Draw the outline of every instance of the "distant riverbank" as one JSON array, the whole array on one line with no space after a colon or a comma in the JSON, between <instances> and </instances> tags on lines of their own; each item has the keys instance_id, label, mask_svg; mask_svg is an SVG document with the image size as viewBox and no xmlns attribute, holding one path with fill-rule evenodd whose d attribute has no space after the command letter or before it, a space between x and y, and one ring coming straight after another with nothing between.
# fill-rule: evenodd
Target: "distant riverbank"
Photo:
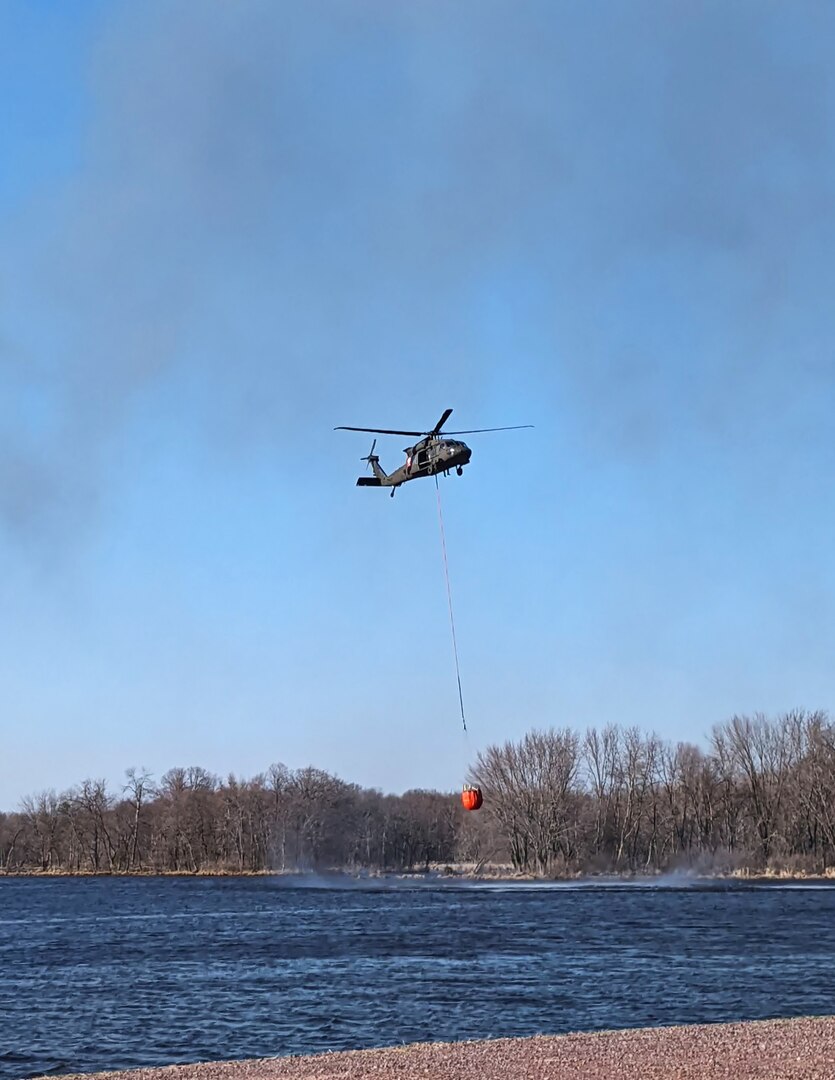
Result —
<instances>
[{"instance_id":1,"label":"distant riverbank","mask_svg":"<svg viewBox=\"0 0 835 1080\"><path fill-rule=\"evenodd\" d=\"M387 881L460 882L475 883L479 882L534 883L560 882L583 884L622 882L640 882L671 885L699 881L733 881L759 883L798 882L835 884L835 866L818 873L794 870L737 868L732 870L709 871L685 868L647 873L617 872L585 873L557 876L544 876L517 872L505 866L486 866L478 868L463 866L444 866L424 870L388 872L361 872L337 869L311 870L233 870L222 868L209 868L192 871L138 870L81 870L18 868L10 870L0 868L0 878L143 878L154 877L177 878L255 878L272 877L293 880L343 881L383 883Z\"/></svg>"}]
</instances>

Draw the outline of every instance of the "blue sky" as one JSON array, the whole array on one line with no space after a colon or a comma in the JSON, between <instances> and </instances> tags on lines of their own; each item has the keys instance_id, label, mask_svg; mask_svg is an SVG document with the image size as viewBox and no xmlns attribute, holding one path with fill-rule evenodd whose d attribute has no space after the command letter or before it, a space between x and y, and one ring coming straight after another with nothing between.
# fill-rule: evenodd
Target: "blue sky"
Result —
<instances>
[{"instance_id":1,"label":"blue sky","mask_svg":"<svg viewBox=\"0 0 835 1080\"><path fill-rule=\"evenodd\" d=\"M126 766L196 765L249 776L274 761L320 766L378 788L457 787L475 750L543 725L636 724L672 739L705 740L713 724L736 712L831 706L835 697L832 404L835 399L832 8L825 4L255 2L57 3L8 0L0 7L0 444L0 805L11 809L22 794L104 775L117 787ZM470 741L460 733L432 482L415 482L395 497L353 487L371 438L332 430L336 424L429 427L451 405L455 429L532 422L534 430L472 437L473 463L442 487ZM399 465L406 439L380 440L383 466Z\"/></svg>"}]
</instances>

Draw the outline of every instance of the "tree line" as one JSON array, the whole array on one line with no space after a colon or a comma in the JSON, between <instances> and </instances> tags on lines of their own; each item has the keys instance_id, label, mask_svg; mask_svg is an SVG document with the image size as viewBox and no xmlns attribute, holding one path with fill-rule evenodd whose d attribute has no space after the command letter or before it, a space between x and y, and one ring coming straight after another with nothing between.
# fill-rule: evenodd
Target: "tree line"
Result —
<instances>
[{"instance_id":1,"label":"tree line","mask_svg":"<svg viewBox=\"0 0 835 1080\"><path fill-rule=\"evenodd\" d=\"M714 727L706 749L615 725L579 731L567 728L528 732L521 740L487 748L476 757L469 779L484 790L483 810L465 813L457 793L415 790L397 796L354 785L315 767L292 770L278 763L251 779L220 778L199 767L170 769L158 782L146 771L130 768L118 790L110 790L105 781L88 779L62 793L47 791L24 798L16 811L0 814L0 872L239 872L319 870L402 872L464 865L476 873L500 866L525 874L556 876L587 872L643 873L676 869L711 871L779 869L820 873L835 865L835 728L824 713L795 710L777 717L736 716Z\"/></svg>"}]
</instances>

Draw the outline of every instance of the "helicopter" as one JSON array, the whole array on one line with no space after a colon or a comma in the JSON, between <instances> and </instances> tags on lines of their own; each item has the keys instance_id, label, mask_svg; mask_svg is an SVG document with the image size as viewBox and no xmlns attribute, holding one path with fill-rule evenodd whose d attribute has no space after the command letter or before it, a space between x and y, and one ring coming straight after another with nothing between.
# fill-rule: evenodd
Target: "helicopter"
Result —
<instances>
[{"instance_id":1,"label":"helicopter","mask_svg":"<svg viewBox=\"0 0 835 1080\"><path fill-rule=\"evenodd\" d=\"M471 450L465 443L447 436L530 428L534 425L518 425L505 427L448 432L441 436L441 430L453 412L452 408L447 408L434 428L428 431L412 431L343 426L339 426L333 429L392 435L418 436L420 441L405 449L406 463L388 475L379 464L379 456L374 453L377 440L373 441L369 455L360 459L369 463L373 476L362 476L357 479L357 486L370 487L390 487L392 498L397 488L404 483L421 477L436 476L440 473L447 475L452 468L461 477L464 467L471 460Z\"/></svg>"}]
</instances>

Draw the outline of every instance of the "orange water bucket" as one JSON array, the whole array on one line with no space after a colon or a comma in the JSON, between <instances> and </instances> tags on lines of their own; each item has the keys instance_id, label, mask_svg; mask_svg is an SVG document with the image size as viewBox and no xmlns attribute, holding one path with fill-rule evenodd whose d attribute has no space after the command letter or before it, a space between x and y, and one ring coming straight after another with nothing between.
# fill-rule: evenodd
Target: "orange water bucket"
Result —
<instances>
[{"instance_id":1,"label":"orange water bucket","mask_svg":"<svg viewBox=\"0 0 835 1080\"><path fill-rule=\"evenodd\" d=\"M475 811L481 808L483 801L482 792L477 786L465 785L462 791L461 799L464 809L468 811Z\"/></svg>"}]
</instances>

